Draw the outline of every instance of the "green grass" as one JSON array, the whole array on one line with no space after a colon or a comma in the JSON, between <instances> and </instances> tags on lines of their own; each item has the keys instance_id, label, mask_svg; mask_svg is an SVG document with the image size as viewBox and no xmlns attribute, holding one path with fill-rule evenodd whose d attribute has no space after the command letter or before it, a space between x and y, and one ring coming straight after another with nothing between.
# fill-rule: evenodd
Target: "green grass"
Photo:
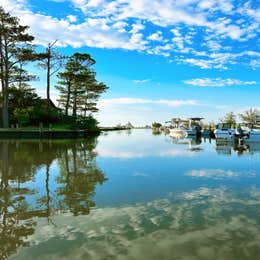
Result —
<instances>
[{"instance_id":1,"label":"green grass","mask_svg":"<svg viewBox=\"0 0 260 260\"><path fill-rule=\"evenodd\" d=\"M72 125L66 124L53 124L51 128L44 126L41 130L73 130L71 126ZM0 131L9 131L26 130L40 130L40 129L40 127L34 126L26 126L22 127L16 128L3 129L5 128L0 128Z\"/></svg>"}]
</instances>

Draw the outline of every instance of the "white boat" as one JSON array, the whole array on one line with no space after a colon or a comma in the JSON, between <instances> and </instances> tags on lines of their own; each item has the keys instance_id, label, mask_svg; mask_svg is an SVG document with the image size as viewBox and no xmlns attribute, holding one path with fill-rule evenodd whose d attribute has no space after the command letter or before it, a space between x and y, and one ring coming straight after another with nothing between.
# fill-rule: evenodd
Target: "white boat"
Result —
<instances>
[{"instance_id":1,"label":"white boat","mask_svg":"<svg viewBox=\"0 0 260 260\"><path fill-rule=\"evenodd\" d=\"M193 136L197 136L197 137L201 135L201 128L200 121L204 118L198 117L194 118L190 118L186 120L183 120L179 118L174 118L169 122L171 122L170 135L174 137L182 137Z\"/></svg>"},{"instance_id":2,"label":"white boat","mask_svg":"<svg viewBox=\"0 0 260 260\"><path fill-rule=\"evenodd\" d=\"M252 129L242 138L244 140L242 141L249 142L260 142L260 130Z\"/></svg>"},{"instance_id":3,"label":"white boat","mask_svg":"<svg viewBox=\"0 0 260 260\"><path fill-rule=\"evenodd\" d=\"M178 138L182 138L186 136L186 132L185 132L188 128L188 122L187 120L183 120L179 118L172 118L171 123L171 127L169 128L169 132L170 136Z\"/></svg>"},{"instance_id":4,"label":"white boat","mask_svg":"<svg viewBox=\"0 0 260 260\"><path fill-rule=\"evenodd\" d=\"M234 128L231 128L231 126L232 125L223 123L224 124L220 124L216 127L218 128L214 130L215 138L218 140L233 141L235 136L236 132Z\"/></svg>"},{"instance_id":5,"label":"white boat","mask_svg":"<svg viewBox=\"0 0 260 260\"><path fill-rule=\"evenodd\" d=\"M182 138L186 136L186 129L180 127L178 128L170 128L169 131L170 136L180 138Z\"/></svg>"}]
</instances>

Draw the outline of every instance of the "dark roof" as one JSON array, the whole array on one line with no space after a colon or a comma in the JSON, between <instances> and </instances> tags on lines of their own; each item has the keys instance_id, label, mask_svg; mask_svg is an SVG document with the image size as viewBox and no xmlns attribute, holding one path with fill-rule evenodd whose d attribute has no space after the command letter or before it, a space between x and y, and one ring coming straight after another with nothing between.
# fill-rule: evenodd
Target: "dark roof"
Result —
<instances>
[{"instance_id":1,"label":"dark roof","mask_svg":"<svg viewBox=\"0 0 260 260\"><path fill-rule=\"evenodd\" d=\"M40 99L40 101L42 104L48 106L49 104L52 108L59 109L53 102L52 100L48 100L47 98L43 99Z\"/></svg>"},{"instance_id":2,"label":"dark roof","mask_svg":"<svg viewBox=\"0 0 260 260\"><path fill-rule=\"evenodd\" d=\"M49 100L46 98L42 99L39 99L39 102L43 105L48 106L49 104L51 108L52 106L52 108L60 110L61 109L57 107L52 100ZM0 102L0 110L2 107L2 102Z\"/></svg>"}]
</instances>

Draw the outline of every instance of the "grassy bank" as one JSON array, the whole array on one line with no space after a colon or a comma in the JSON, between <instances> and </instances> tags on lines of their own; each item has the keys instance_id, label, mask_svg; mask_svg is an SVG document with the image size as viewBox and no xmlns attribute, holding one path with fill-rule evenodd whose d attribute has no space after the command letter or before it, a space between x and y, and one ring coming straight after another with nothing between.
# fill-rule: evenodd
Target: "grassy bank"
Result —
<instances>
[{"instance_id":1,"label":"grassy bank","mask_svg":"<svg viewBox=\"0 0 260 260\"><path fill-rule=\"evenodd\" d=\"M6 129L0 128L0 139L57 139L84 138L89 136L98 135L102 132L108 131L129 130L129 128L121 127L101 127L94 129L90 130L86 129L71 129L71 125L61 124L57 124L59 125L54 125L48 128L44 127L43 128L35 127L10 128Z\"/></svg>"}]
</instances>

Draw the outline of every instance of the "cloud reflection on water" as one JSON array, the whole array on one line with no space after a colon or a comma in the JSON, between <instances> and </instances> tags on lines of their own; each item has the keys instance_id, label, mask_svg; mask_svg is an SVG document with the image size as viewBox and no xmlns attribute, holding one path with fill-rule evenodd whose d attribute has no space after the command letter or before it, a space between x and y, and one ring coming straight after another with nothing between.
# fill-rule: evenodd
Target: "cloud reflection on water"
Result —
<instances>
[{"instance_id":1,"label":"cloud reflection on water","mask_svg":"<svg viewBox=\"0 0 260 260\"><path fill-rule=\"evenodd\" d=\"M54 219L55 226L46 225L43 220L39 220L36 232L29 239L34 246L29 249L21 249L18 259L35 259L37 252L39 259L112 259L192 259L196 260L211 259L242 259L256 259L260 251L260 230L259 215L260 191L253 186L243 195L230 191L226 188L218 188L212 189L204 187L198 189L182 193L177 196L173 194L166 198L128 206L97 209L91 212L89 216L79 216L73 219L70 214L57 215ZM44 255L39 255L41 247L45 251ZM62 250L56 248L58 243L62 246ZM71 246L66 247L67 240Z\"/></svg>"},{"instance_id":2,"label":"cloud reflection on water","mask_svg":"<svg viewBox=\"0 0 260 260\"><path fill-rule=\"evenodd\" d=\"M191 148L193 147L192 143L193 139L186 139L181 142L177 143L173 143L174 140L168 136L161 135L157 136L152 135L150 130L147 130L148 134L143 131L136 130L133 134L122 130L120 134L116 133L110 133L108 137L105 135L99 137L99 143L102 144L97 146L96 150L99 157L112 158L128 159L132 159L148 157L185 157L196 156L196 154Z\"/></svg>"},{"instance_id":3,"label":"cloud reflection on water","mask_svg":"<svg viewBox=\"0 0 260 260\"><path fill-rule=\"evenodd\" d=\"M220 179L218 180L231 178L248 177L253 177L257 175L253 172L245 172L241 171L241 172L229 170L219 169L195 169L186 173L185 175L197 178L203 178Z\"/></svg>"}]
</instances>

